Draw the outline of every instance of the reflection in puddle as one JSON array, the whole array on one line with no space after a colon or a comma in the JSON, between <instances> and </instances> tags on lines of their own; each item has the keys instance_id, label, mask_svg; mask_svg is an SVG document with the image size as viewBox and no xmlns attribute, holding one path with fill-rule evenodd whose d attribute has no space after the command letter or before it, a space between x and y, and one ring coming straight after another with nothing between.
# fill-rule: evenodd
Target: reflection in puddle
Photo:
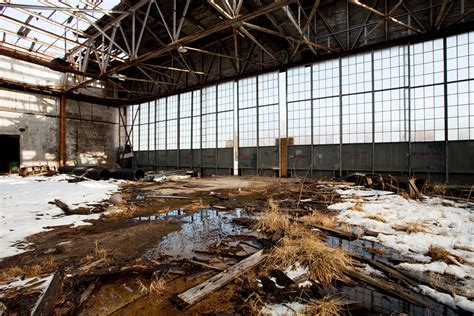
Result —
<instances>
[{"instance_id":1,"label":"reflection in puddle","mask_svg":"<svg viewBox=\"0 0 474 316\"><path fill-rule=\"evenodd\" d=\"M183 213L173 213L173 215L166 212L165 217L172 217L179 218L184 223L179 231L169 234L159 243L157 247L151 250L147 255L156 259L169 256L179 259L190 259L196 256L195 250L208 250L210 246L217 244L226 236L233 235L248 234L249 230L233 223L234 218L248 217L241 208L232 212L224 211L219 211L212 209L203 209L191 215L179 217Z\"/></svg>"},{"instance_id":2,"label":"reflection in puddle","mask_svg":"<svg viewBox=\"0 0 474 316\"><path fill-rule=\"evenodd\" d=\"M139 216L132 219L136 222L150 222L165 219L169 219L182 217L186 215L186 213L184 209L176 209L178 210L173 210L166 213L154 215L144 216Z\"/></svg>"},{"instance_id":3,"label":"reflection in puddle","mask_svg":"<svg viewBox=\"0 0 474 316\"><path fill-rule=\"evenodd\" d=\"M376 260L384 263L391 264L390 260L398 261L402 260L401 256L395 251L380 244L376 242L371 241L362 239L350 240L343 239L333 236L326 236L326 242L329 246L334 247L340 247L350 252L357 254L362 257L373 260ZM381 253L378 255L375 253Z\"/></svg>"},{"instance_id":4,"label":"reflection in puddle","mask_svg":"<svg viewBox=\"0 0 474 316\"><path fill-rule=\"evenodd\" d=\"M356 301L366 313L379 313L383 315L412 315L416 316L447 315L458 315L458 312L449 307L438 302L429 297L417 293L413 293L416 299L425 302L428 307L422 307L382 293L372 289L370 287L354 286L346 286L344 285L334 290L336 290L332 293L326 293L329 294L338 295L343 294L345 298L351 301Z\"/></svg>"}]
</instances>

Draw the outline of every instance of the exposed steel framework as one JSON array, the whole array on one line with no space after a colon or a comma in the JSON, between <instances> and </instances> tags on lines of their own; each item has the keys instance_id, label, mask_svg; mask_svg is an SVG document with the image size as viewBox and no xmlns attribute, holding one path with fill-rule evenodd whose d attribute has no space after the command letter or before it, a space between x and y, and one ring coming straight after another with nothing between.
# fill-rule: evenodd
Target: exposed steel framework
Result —
<instances>
[{"instance_id":1,"label":"exposed steel framework","mask_svg":"<svg viewBox=\"0 0 474 316\"><path fill-rule=\"evenodd\" d=\"M474 2L464 0L280 0L165 0L124 0L110 8L107 1L80 0L76 6L70 1L39 1L1 1L0 6L0 54L35 63L66 73L67 77L59 93L67 93L69 97L88 90L100 80L115 91L114 99L119 103L134 103L220 81L314 60L331 54L344 53L394 40L415 38L457 28L470 27L474 14Z\"/></svg>"}]
</instances>

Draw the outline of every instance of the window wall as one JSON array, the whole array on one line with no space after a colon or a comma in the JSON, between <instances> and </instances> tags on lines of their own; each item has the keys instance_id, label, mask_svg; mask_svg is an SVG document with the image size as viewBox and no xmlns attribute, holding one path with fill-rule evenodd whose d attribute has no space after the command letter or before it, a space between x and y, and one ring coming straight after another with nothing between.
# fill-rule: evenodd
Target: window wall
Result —
<instances>
[{"instance_id":1,"label":"window wall","mask_svg":"<svg viewBox=\"0 0 474 316\"><path fill-rule=\"evenodd\" d=\"M227 82L137 105L128 106L126 112L127 135L135 151L161 150L234 148L235 144L234 136L238 132L238 147L274 146L282 133L293 139L293 145L333 145L382 143L463 141L474 140L474 32L407 45L400 45L288 69L285 76L280 76L278 72L272 72L231 82ZM283 83L287 91L279 91ZM286 113L279 112L286 107Z\"/></svg>"}]
</instances>

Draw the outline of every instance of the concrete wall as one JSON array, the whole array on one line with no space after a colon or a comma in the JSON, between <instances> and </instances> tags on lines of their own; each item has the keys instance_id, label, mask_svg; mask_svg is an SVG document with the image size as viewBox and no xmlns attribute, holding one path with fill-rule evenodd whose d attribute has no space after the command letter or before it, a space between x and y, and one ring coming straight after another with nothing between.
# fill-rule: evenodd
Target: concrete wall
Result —
<instances>
[{"instance_id":1,"label":"concrete wall","mask_svg":"<svg viewBox=\"0 0 474 316\"><path fill-rule=\"evenodd\" d=\"M0 134L20 135L20 165L25 166L36 165L44 163L57 166L59 155L59 101L58 97L4 89L0 89ZM100 163L112 165L117 161L117 152L119 144L119 114L118 109L80 101L67 100L66 109L66 160L69 165L81 157L95 157L99 159ZM63 74L44 67L6 57L0 55L0 78L21 83L53 87L57 87L63 83L65 79Z\"/></svg>"},{"instance_id":2,"label":"concrete wall","mask_svg":"<svg viewBox=\"0 0 474 316\"><path fill-rule=\"evenodd\" d=\"M22 166L36 165L42 163L57 166L59 142L59 98L55 97L16 91L0 89L0 134L20 135L20 162ZM68 100L66 107L66 157L69 164L82 156L99 158L102 164L112 164L116 162L118 143L118 109L89 103Z\"/></svg>"}]
</instances>

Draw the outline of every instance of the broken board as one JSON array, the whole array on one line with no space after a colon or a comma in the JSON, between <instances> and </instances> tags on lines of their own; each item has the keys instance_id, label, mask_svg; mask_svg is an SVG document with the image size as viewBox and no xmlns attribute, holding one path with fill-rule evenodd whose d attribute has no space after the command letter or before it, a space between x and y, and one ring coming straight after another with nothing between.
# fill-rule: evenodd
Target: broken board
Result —
<instances>
[{"instance_id":1,"label":"broken board","mask_svg":"<svg viewBox=\"0 0 474 316\"><path fill-rule=\"evenodd\" d=\"M226 270L210 278L204 282L193 287L175 297L173 301L182 309L187 308L199 301L211 293L221 288L234 279L258 264L267 256L263 254L263 250L260 250Z\"/></svg>"}]
</instances>

